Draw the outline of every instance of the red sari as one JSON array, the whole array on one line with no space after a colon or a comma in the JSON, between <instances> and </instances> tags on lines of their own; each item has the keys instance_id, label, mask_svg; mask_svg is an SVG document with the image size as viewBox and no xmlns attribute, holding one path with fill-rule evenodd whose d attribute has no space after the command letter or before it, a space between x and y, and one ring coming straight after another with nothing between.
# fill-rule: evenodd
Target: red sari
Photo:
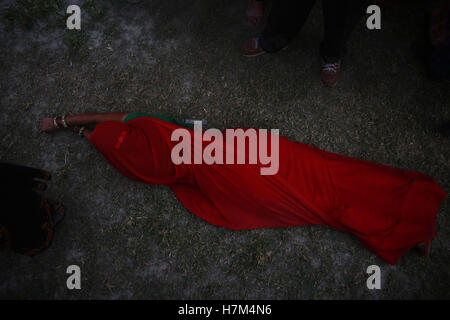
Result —
<instances>
[{"instance_id":1,"label":"red sari","mask_svg":"<svg viewBox=\"0 0 450 320\"><path fill-rule=\"evenodd\" d=\"M140 117L125 123L112 121L100 123L90 135L90 141L119 172L136 181L151 184L168 184L181 203L192 213L214 225L232 229L244 229L315 225L326 225L354 235L369 249L392 265L404 254L418 243L434 238L436 234L436 216L440 206L447 194L432 177L422 173L394 168L323 151L311 146L291 141L279 136L279 169L276 175L260 175L260 164L186 164L174 165L171 160L171 150L178 142L171 141L171 133L180 126L156 118Z\"/></svg>"}]
</instances>

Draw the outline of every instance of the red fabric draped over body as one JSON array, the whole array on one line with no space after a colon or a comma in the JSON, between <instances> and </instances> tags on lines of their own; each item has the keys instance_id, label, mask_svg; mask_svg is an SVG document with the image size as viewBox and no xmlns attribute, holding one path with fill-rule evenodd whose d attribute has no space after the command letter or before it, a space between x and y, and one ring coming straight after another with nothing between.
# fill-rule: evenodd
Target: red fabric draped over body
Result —
<instances>
[{"instance_id":1,"label":"red fabric draped over body","mask_svg":"<svg viewBox=\"0 0 450 320\"><path fill-rule=\"evenodd\" d=\"M261 164L186 164L174 165L171 159L171 150L178 142L171 141L171 132L181 126L153 118L141 117L125 123L111 121L100 123L91 134L90 141L119 172L136 181L152 184L168 184L182 204L195 215L217 226L233 229L245 229L313 225L326 225L357 236L364 245L392 265L406 252L418 243L436 237L436 214L447 195L432 177L418 172L398 169L323 151L311 146L291 141L279 136L279 171L274 175L260 175ZM203 141L203 148L208 144Z\"/></svg>"}]
</instances>

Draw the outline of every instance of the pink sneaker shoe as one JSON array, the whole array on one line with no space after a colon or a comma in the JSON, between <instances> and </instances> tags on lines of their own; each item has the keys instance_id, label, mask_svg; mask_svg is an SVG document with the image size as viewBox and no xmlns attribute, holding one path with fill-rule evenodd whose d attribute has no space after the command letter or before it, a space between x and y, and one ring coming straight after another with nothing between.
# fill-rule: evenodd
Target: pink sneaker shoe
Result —
<instances>
[{"instance_id":1,"label":"pink sneaker shoe","mask_svg":"<svg viewBox=\"0 0 450 320\"><path fill-rule=\"evenodd\" d=\"M241 51L244 56L251 57L257 56L265 53L260 44L260 42L259 37L256 37L249 39L244 42L241 47Z\"/></svg>"}]
</instances>

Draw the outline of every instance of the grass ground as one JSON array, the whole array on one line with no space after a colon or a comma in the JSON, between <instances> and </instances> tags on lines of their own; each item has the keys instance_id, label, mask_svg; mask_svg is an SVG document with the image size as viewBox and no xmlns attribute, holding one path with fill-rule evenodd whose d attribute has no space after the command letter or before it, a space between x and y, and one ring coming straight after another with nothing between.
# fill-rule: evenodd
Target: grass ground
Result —
<instances>
[{"instance_id":1,"label":"grass ground","mask_svg":"<svg viewBox=\"0 0 450 320\"><path fill-rule=\"evenodd\" d=\"M34 258L0 252L0 297L57 299L222 298L325 299L450 298L450 228L448 199L442 207L437 218L438 234L429 257L420 259L415 252L408 253L393 267L363 248L355 238L325 227L311 227L236 231L217 228L193 216L176 199L168 187L137 184L119 175L89 144L70 133L44 134L38 131L42 117L74 112L139 111L164 114L183 119L206 119L211 127L223 128L237 126L279 128L282 135L329 151L402 168L420 171L435 177L446 191L450 191L450 139L438 133L437 127L450 119L450 83L430 81L410 50L411 44L421 35L420 22L423 12L420 4L403 1L388 5L382 14L382 31L368 31L362 21L350 38L341 83L334 89L323 89L318 78L318 46L321 36L320 4L315 8L303 30L289 49L278 54L248 59L239 54L240 42L259 32L246 24L244 17L246 1L142 1L135 4L125 1L70 1L82 5L82 31L65 31L65 11L68 1L46 1L48 6L37 6L35 1L3 1L0 28L0 104L0 159L45 169L53 172L53 181L45 196L53 200L60 200L67 206L67 217L58 229L51 247ZM72 264L80 265L82 274L82 290L66 290L66 267ZM382 290L367 290L365 269L372 264L380 265L382 273Z\"/></svg>"}]
</instances>

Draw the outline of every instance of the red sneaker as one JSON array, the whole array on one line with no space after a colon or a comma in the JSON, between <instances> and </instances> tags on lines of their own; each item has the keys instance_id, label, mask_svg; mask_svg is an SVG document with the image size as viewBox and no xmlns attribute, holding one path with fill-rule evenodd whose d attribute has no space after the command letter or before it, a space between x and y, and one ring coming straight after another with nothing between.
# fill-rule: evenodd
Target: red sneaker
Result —
<instances>
[{"instance_id":1,"label":"red sneaker","mask_svg":"<svg viewBox=\"0 0 450 320\"><path fill-rule=\"evenodd\" d=\"M253 38L249 39L244 42L241 47L241 51L244 56L251 57L257 56L265 53L265 52L260 45L260 41L258 36Z\"/></svg>"},{"instance_id":2,"label":"red sneaker","mask_svg":"<svg viewBox=\"0 0 450 320\"><path fill-rule=\"evenodd\" d=\"M341 63L342 62L338 61L334 63L329 63L323 62L322 64L320 76L322 82L324 86L329 87L335 87L340 77L341 69Z\"/></svg>"}]
</instances>

